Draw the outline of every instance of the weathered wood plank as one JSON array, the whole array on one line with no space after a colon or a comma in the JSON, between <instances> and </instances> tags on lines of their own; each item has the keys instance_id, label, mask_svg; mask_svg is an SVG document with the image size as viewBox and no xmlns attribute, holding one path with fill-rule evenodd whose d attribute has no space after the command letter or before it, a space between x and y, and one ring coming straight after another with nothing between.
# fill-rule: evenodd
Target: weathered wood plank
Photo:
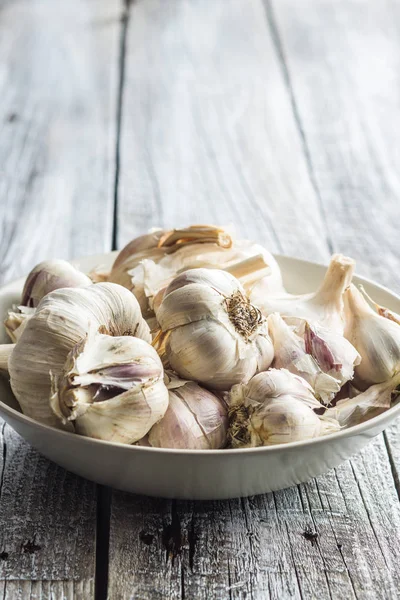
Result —
<instances>
[{"instance_id":1,"label":"weathered wood plank","mask_svg":"<svg viewBox=\"0 0 400 600\"><path fill-rule=\"evenodd\" d=\"M9 580L0 582L0 590L2 600L56 600L60 599L65 600L85 600L93 597L94 593L93 582L57 581L12 581Z\"/></svg>"},{"instance_id":2,"label":"weathered wood plank","mask_svg":"<svg viewBox=\"0 0 400 600\"><path fill-rule=\"evenodd\" d=\"M158 2L136 3L131 9L127 43L127 66L124 90L119 199L120 245L148 226L211 220L221 222L236 221L245 235L264 240L271 249L324 261L332 248L353 254L361 264L360 271L380 278L383 247L388 249L388 264L395 265L392 242L385 243L383 232L371 242L378 210L362 179L364 173L357 161L362 129L355 131L350 118L358 112L359 91L367 87L368 67L356 74L373 36L382 36L368 17L364 2L306 4L287 0L277 7L254 2L201 3L194 1L165 5ZM396 464L400 451L390 438L392 429L387 433L389 457L382 436L350 462L307 485L255 498L215 503L166 502L160 512L159 502L115 492L112 505L110 548L110 597L203 598L398 598L399 528L400 511L396 489ZM372 188L387 211L377 219L383 231L391 233L388 214L398 211L394 195L384 200L383 191L397 181L389 151L393 144L379 134L379 157L385 156L385 172ZM166 525L178 552L165 563ZM391 18L390 9L374 5L379 24ZM393 64L400 51L393 30L389 38ZM380 37L380 58L374 50L374 62L384 62L387 51ZM358 189L370 203L350 203ZM307 528L318 533L316 540L303 536ZM362 165L368 171L372 159L363 154ZM358 13L363 13L361 21L369 27L359 29ZM288 63L285 56L291 43ZM282 25L286 35L282 43Z\"/></svg>"},{"instance_id":3,"label":"weathered wood plank","mask_svg":"<svg viewBox=\"0 0 400 600\"><path fill-rule=\"evenodd\" d=\"M38 261L54 256L68 258L111 249L115 164L117 79L122 1L114 1L53 3L49 0L10 2L0 0L0 223L1 282L26 273ZM40 456L1 422L0 459L0 595L5 598L92 598L94 594L96 536L96 486L65 471Z\"/></svg>"},{"instance_id":4,"label":"weathered wood plank","mask_svg":"<svg viewBox=\"0 0 400 600\"><path fill-rule=\"evenodd\" d=\"M301 149L301 138L297 130L285 84L269 33L261 0L220 0L164 2L160 0L132 2L129 15L120 148L118 245L122 245L135 235L155 225L172 226L194 222L233 222L241 228L242 234L264 241L272 250L293 253L292 242L295 236L300 256L326 253L323 237L323 219ZM282 205L291 207L282 211Z\"/></svg>"},{"instance_id":5,"label":"weathered wood plank","mask_svg":"<svg viewBox=\"0 0 400 600\"><path fill-rule=\"evenodd\" d=\"M397 131L400 127L400 75L398 67L400 48L398 33L399 6L395 3L382 4L365 0L352 0L341 2L307 0L299 3L294 0L265 0L270 25L276 33L275 41L283 59L281 68L286 69L306 147L314 180L327 214L327 230L332 243L336 250L351 254L357 261L357 272L374 278L400 291L398 234L397 227L400 217Z\"/></svg>"},{"instance_id":6,"label":"weathered wood plank","mask_svg":"<svg viewBox=\"0 0 400 600\"><path fill-rule=\"evenodd\" d=\"M60 4L45 0L10 2L0 0L0 92L2 100L0 107L0 196L1 200L0 223L2 230L0 242L2 280L10 279L26 272L36 262L54 256L66 258L109 250L112 229L117 83L121 2L102 0L98 3L74 1Z\"/></svg>"}]
</instances>

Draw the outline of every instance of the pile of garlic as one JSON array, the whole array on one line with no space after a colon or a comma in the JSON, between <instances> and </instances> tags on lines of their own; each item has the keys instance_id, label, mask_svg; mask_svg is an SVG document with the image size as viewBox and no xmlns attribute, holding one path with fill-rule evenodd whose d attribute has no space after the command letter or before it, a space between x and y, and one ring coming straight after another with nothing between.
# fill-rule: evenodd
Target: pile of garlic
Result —
<instances>
[{"instance_id":1,"label":"pile of garlic","mask_svg":"<svg viewBox=\"0 0 400 600\"><path fill-rule=\"evenodd\" d=\"M20 306L11 308L4 325L13 343L0 346L0 368L9 374L11 387L24 413L37 421L96 439L161 448L210 449L264 446L312 439L367 420L391 407L400 393L400 317L375 303L351 283L355 262L339 254L334 255L317 292L298 296L286 293L278 265L270 253L258 244L235 238L229 231L213 226L193 226L169 231L155 230L132 241L119 253L110 272L84 274L65 261L46 261L36 266L26 280Z\"/></svg>"}]
</instances>

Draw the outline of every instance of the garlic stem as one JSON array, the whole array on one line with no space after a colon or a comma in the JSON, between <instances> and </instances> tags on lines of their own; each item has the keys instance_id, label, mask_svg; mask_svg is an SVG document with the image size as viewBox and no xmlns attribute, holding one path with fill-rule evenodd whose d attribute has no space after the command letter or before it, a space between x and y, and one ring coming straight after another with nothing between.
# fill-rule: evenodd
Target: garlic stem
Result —
<instances>
[{"instance_id":1,"label":"garlic stem","mask_svg":"<svg viewBox=\"0 0 400 600\"><path fill-rule=\"evenodd\" d=\"M232 245L232 237L221 228L207 225L195 225L187 228L179 229L174 229L165 233L160 239L158 243L158 248L164 247L181 246L192 243L215 243L224 248L230 248Z\"/></svg>"},{"instance_id":2,"label":"garlic stem","mask_svg":"<svg viewBox=\"0 0 400 600\"><path fill-rule=\"evenodd\" d=\"M362 294L373 307L379 315L388 319L400 325L400 315L390 310L389 309L378 304L368 295L364 287L360 284L359 288Z\"/></svg>"},{"instance_id":3,"label":"garlic stem","mask_svg":"<svg viewBox=\"0 0 400 600\"><path fill-rule=\"evenodd\" d=\"M340 254L334 254L331 260L321 285L317 291L314 300L323 303L328 302L332 305L336 300L340 305L340 309L342 302L342 295L344 291L350 284L353 276L355 265L355 260Z\"/></svg>"},{"instance_id":4,"label":"garlic stem","mask_svg":"<svg viewBox=\"0 0 400 600\"><path fill-rule=\"evenodd\" d=\"M0 345L0 370L7 371L8 373L8 361L14 348L16 344L4 344Z\"/></svg>"},{"instance_id":5,"label":"garlic stem","mask_svg":"<svg viewBox=\"0 0 400 600\"><path fill-rule=\"evenodd\" d=\"M246 279L250 276L254 276L250 279L253 282L267 275L270 271L270 266L266 263L262 254L257 254L259 255L252 256L246 259L232 264L223 269L228 272L238 279L243 283L242 279L245 279L247 286L250 282Z\"/></svg>"}]
</instances>

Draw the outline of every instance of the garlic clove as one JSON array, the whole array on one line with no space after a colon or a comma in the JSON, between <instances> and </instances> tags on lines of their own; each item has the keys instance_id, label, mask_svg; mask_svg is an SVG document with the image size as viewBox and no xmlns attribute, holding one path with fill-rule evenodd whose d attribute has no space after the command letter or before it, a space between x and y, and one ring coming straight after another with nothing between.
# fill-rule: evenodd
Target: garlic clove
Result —
<instances>
[{"instance_id":1,"label":"garlic clove","mask_svg":"<svg viewBox=\"0 0 400 600\"><path fill-rule=\"evenodd\" d=\"M232 447L249 447L278 444L310 439L339 430L339 424L332 418L321 419L312 409L322 408L321 404L315 399L312 389L305 381L283 369L271 369L252 378L247 385L241 384L233 387L230 395L229 422L228 438Z\"/></svg>"},{"instance_id":2,"label":"garlic clove","mask_svg":"<svg viewBox=\"0 0 400 600\"><path fill-rule=\"evenodd\" d=\"M224 401L215 394L201 387L195 382L173 379L167 386L169 390L169 405L165 415L151 430L148 437L149 442L153 447L191 449L217 449L225 446L228 426L227 406Z\"/></svg>"},{"instance_id":3,"label":"garlic clove","mask_svg":"<svg viewBox=\"0 0 400 600\"><path fill-rule=\"evenodd\" d=\"M394 321L379 315L373 310L358 289L353 285L346 290L344 296L346 321L345 336L358 351L362 359L360 364L355 369L355 385L363 391L371 385L389 380L400 369L400 326Z\"/></svg>"},{"instance_id":4,"label":"garlic clove","mask_svg":"<svg viewBox=\"0 0 400 600\"><path fill-rule=\"evenodd\" d=\"M134 296L123 287L110 283L99 283L83 288L64 288L47 294L40 303L35 313L28 321L8 360L11 387L24 413L37 420L57 427L61 425L55 418L48 403L51 387L50 371L57 378L62 372L68 355L72 348L91 331L104 333L113 336L133 335L151 343L151 335L148 327L141 315L139 306Z\"/></svg>"},{"instance_id":5,"label":"garlic clove","mask_svg":"<svg viewBox=\"0 0 400 600\"><path fill-rule=\"evenodd\" d=\"M33 308L37 307L42 298L48 293L61 288L74 287L86 287L92 284L91 279L68 262L63 260L50 260L42 262L35 266L26 279L22 294L21 305Z\"/></svg>"},{"instance_id":6,"label":"garlic clove","mask_svg":"<svg viewBox=\"0 0 400 600\"><path fill-rule=\"evenodd\" d=\"M370 387L365 391L355 396L339 400L335 406L329 409L324 413L324 417L333 418L337 420L342 427L350 427L364 422L384 412L391 407L400 394L400 374L396 373L392 378L382 383L376 384Z\"/></svg>"},{"instance_id":7,"label":"garlic clove","mask_svg":"<svg viewBox=\"0 0 400 600\"><path fill-rule=\"evenodd\" d=\"M272 366L277 369L286 369L292 373L301 377L308 382L314 391L316 398L320 400L327 405L340 390L340 383L335 377L325 373L314 357L309 353L306 352L306 345L303 339L294 332L285 322L279 314L273 313L268 318L268 323L269 331L274 347L274 360Z\"/></svg>"},{"instance_id":8,"label":"garlic clove","mask_svg":"<svg viewBox=\"0 0 400 600\"><path fill-rule=\"evenodd\" d=\"M322 371L330 375L339 381L340 386L353 378L355 367L361 363L361 357L355 348L345 337L331 330L320 327L316 325L311 325L307 322L305 326L304 338L306 351L315 359Z\"/></svg>"},{"instance_id":9,"label":"garlic clove","mask_svg":"<svg viewBox=\"0 0 400 600\"><path fill-rule=\"evenodd\" d=\"M171 282L166 290L156 315L162 331L161 335L167 358L172 368L183 378L194 380L216 389L228 389L235 383L247 380L256 372L268 368L273 358L273 347L269 337L267 324L256 307L249 302L240 283L229 273L215 269L194 269L182 273Z\"/></svg>"},{"instance_id":10,"label":"garlic clove","mask_svg":"<svg viewBox=\"0 0 400 600\"><path fill-rule=\"evenodd\" d=\"M168 406L168 392L163 380L164 374L161 362L155 350L145 341L131 336L115 337L95 333L88 336L73 348L67 358L63 371L59 377L53 379L52 393L50 399L50 404L55 414L62 418L63 423L73 422L75 431L82 435L110 441L131 444L143 438L155 423L163 417Z\"/></svg>"},{"instance_id":11,"label":"garlic clove","mask_svg":"<svg viewBox=\"0 0 400 600\"><path fill-rule=\"evenodd\" d=\"M286 317L295 317L307 320L338 332L343 332L344 327L343 304L343 292L349 285L353 275L355 263L352 259L336 253L332 258L322 283L318 290L312 294L296 295L287 294L276 296L266 296L258 299L258 305L265 316L277 312Z\"/></svg>"}]
</instances>

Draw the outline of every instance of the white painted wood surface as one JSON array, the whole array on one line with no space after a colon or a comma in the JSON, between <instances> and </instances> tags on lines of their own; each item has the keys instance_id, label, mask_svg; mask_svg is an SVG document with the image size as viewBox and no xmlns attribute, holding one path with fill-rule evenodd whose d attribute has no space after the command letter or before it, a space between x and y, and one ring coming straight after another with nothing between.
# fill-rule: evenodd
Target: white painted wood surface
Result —
<instances>
[{"instance_id":1,"label":"white painted wood surface","mask_svg":"<svg viewBox=\"0 0 400 600\"><path fill-rule=\"evenodd\" d=\"M119 246L151 226L203 222L234 223L240 232L265 243L271 250L324 262L334 250L355 256L359 271L400 291L397 225L400 211L398 135L400 113L398 5L371 0L195 0L77 1L61 4L48 0L0 1L0 221L2 226L0 274L4 281L18 275L46 256L70 257L110 249L113 237ZM354 598L373 600L400 598L399 425L395 425L353 460L306 485L263 496L226 502L183 502L144 498L113 491L110 510L106 491L96 503L95 486L63 471L35 453L6 427L2 439L0 501L0 598L89 598L94 596L96 507L99 515L96 596L145 600L177 598L263 600ZM318 534L315 540L304 535L307 530Z\"/></svg>"},{"instance_id":2,"label":"white painted wood surface","mask_svg":"<svg viewBox=\"0 0 400 600\"><path fill-rule=\"evenodd\" d=\"M63 3L46 0L0 1L0 276L2 281L8 281L27 272L34 264L48 257L70 258L85 254L105 251L111 248L113 222L116 122L121 5L117 2L80 0ZM0 597L8 599L49 598L80 598L84 600L94 597L96 551L96 486L65 471L40 456L1 421L0 456Z\"/></svg>"},{"instance_id":3,"label":"white painted wood surface","mask_svg":"<svg viewBox=\"0 0 400 600\"><path fill-rule=\"evenodd\" d=\"M395 31L395 7L362 1L337 2L253 1L175 2L150 1L133 3L129 12L122 105L118 202L119 246L147 226L202 221L234 222L242 233L264 242L271 250L326 262L331 251L343 251L358 259L359 271L399 290L396 224L399 210L396 159L396 124L399 118L398 64L400 48ZM171 598L327 598L400 598L398 567L400 563L399 449L397 425L350 462L307 485L255 498L219 503L162 502L136 498L117 492L113 496L111 517L109 587L110 597ZM308 527L319 534L314 545L302 535ZM376 77L371 80L370 57Z\"/></svg>"}]
</instances>

